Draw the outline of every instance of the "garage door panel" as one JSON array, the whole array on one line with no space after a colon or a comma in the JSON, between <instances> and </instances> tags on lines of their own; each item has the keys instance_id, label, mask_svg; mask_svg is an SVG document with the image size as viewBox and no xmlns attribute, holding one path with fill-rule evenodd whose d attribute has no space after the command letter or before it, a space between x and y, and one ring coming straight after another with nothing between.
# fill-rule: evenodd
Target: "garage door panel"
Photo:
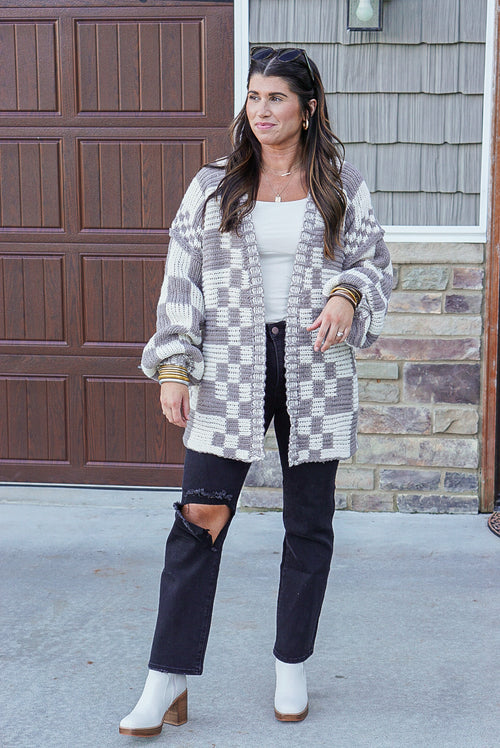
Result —
<instances>
[{"instance_id":1,"label":"garage door panel","mask_svg":"<svg viewBox=\"0 0 500 748\"><path fill-rule=\"evenodd\" d=\"M184 193L186 181L185 169L180 169L185 161L186 153L186 149L181 141L174 141L169 144L169 148L162 149L162 169L164 190L163 191L163 211L165 223L170 226L175 214L176 209L180 204ZM203 144L199 143L198 147L203 150ZM187 149L188 153L191 149Z\"/></svg>"},{"instance_id":2,"label":"garage door panel","mask_svg":"<svg viewBox=\"0 0 500 748\"><path fill-rule=\"evenodd\" d=\"M144 142L141 147L142 155L141 159L143 207L142 225L146 229L165 228L166 222L163 213L163 208L164 202L168 208L168 196L164 196L162 165L162 160L163 152L166 148L165 144L157 142Z\"/></svg>"},{"instance_id":3,"label":"garage door panel","mask_svg":"<svg viewBox=\"0 0 500 748\"><path fill-rule=\"evenodd\" d=\"M144 279L143 286L144 291L143 298L144 320L144 341L148 341L155 331L157 306L164 274L166 250L161 255L153 257L143 263L143 275Z\"/></svg>"},{"instance_id":4,"label":"garage door panel","mask_svg":"<svg viewBox=\"0 0 500 748\"><path fill-rule=\"evenodd\" d=\"M57 40L58 26L56 22L50 22L42 23L40 22L36 24L36 38L37 42L36 47L38 79L37 77L38 99L38 112L60 112L58 84L58 65Z\"/></svg>"},{"instance_id":5,"label":"garage door panel","mask_svg":"<svg viewBox=\"0 0 500 748\"><path fill-rule=\"evenodd\" d=\"M167 22L141 21L138 25L139 49L139 111L167 112L161 96L162 91L161 80L162 75L170 75L162 69L162 61L160 53L160 41L161 27Z\"/></svg>"},{"instance_id":6,"label":"garage door panel","mask_svg":"<svg viewBox=\"0 0 500 748\"><path fill-rule=\"evenodd\" d=\"M137 380L124 382L124 403L123 403L126 425L124 451L127 456L133 456L134 463L143 464L149 464L147 449L147 437L145 440L144 427L144 415L147 410L148 397L149 393L145 387L141 386L136 386ZM157 411L155 416L158 417Z\"/></svg>"},{"instance_id":7,"label":"garage door panel","mask_svg":"<svg viewBox=\"0 0 500 748\"><path fill-rule=\"evenodd\" d=\"M82 272L84 345L97 345L124 344L142 347L154 328L156 307L164 271L164 260L163 256L153 257L125 257L101 255L82 256Z\"/></svg>"},{"instance_id":8,"label":"garage door panel","mask_svg":"<svg viewBox=\"0 0 500 748\"><path fill-rule=\"evenodd\" d=\"M154 331L170 226L188 184L201 165L229 152L227 126L232 116L232 2L151 0L138 4L136 0L56 0L48 5L37 0L4 0L0 23L0 414L0 480L97 484L175 486L181 483L184 454L182 430L167 423L160 410L158 384L147 379L138 368L143 346Z\"/></svg>"},{"instance_id":9,"label":"garage door panel","mask_svg":"<svg viewBox=\"0 0 500 748\"><path fill-rule=\"evenodd\" d=\"M119 82L117 74L118 64L118 49L116 24L109 22L102 23L92 24L96 41L95 49L97 58L90 70L91 74L90 80L81 82L83 87L96 87L96 111L118 111L119 91ZM85 90L82 91L82 99L85 95ZM134 52L136 50L129 50L129 54ZM77 66L79 61L77 56Z\"/></svg>"},{"instance_id":10,"label":"garage door panel","mask_svg":"<svg viewBox=\"0 0 500 748\"><path fill-rule=\"evenodd\" d=\"M53 228L63 230L63 193L61 189L63 181L62 170L62 140L45 140L39 139L40 147L40 182L41 204L41 228L46 229Z\"/></svg>"},{"instance_id":11,"label":"garage door panel","mask_svg":"<svg viewBox=\"0 0 500 748\"><path fill-rule=\"evenodd\" d=\"M49 257L39 255L13 254L0 254L0 343L26 342L43 344L66 343L64 335L65 324L64 315L64 259L62 255Z\"/></svg>"},{"instance_id":12,"label":"garage door panel","mask_svg":"<svg viewBox=\"0 0 500 748\"><path fill-rule=\"evenodd\" d=\"M206 51L205 22L201 19L131 20L88 20L76 22L76 55L78 90L78 114L121 112L204 115L206 93L203 61Z\"/></svg>"},{"instance_id":13,"label":"garage door panel","mask_svg":"<svg viewBox=\"0 0 500 748\"><path fill-rule=\"evenodd\" d=\"M0 110L12 116L15 123L24 124L27 118L47 124L47 117L64 114L66 125L83 119L86 125L96 124L96 117L114 120L115 125L136 126L138 116L150 125L170 119L182 126L226 125L232 117L232 97L227 95L233 86L232 55L232 3L173 3L169 6L150 1L138 10L137 0L115 4L82 3L52 3L48 9L27 0L20 0L3 10L4 18L0 24ZM28 29L23 38L23 50L16 49L16 29L21 26ZM24 66L28 74L20 86L14 72ZM140 48L141 29L152 43ZM227 60L221 66L221 50Z\"/></svg>"},{"instance_id":14,"label":"garage door panel","mask_svg":"<svg viewBox=\"0 0 500 748\"><path fill-rule=\"evenodd\" d=\"M68 462L70 453L69 442L71 429L75 424L70 425L68 399L69 395L68 384L68 376L62 377L53 377L45 378L47 410L47 439L49 459L55 461L63 461Z\"/></svg>"},{"instance_id":15,"label":"garage door panel","mask_svg":"<svg viewBox=\"0 0 500 748\"><path fill-rule=\"evenodd\" d=\"M1 225L2 231L7 228L18 227L22 226L21 211L20 188L19 147L18 143L14 140L0 142L0 193Z\"/></svg>"},{"instance_id":16,"label":"garage door panel","mask_svg":"<svg viewBox=\"0 0 500 748\"><path fill-rule=\"evenodd\" d=\"M2 383L5 382L6 392L6 401L7 405L4 416L4 421L9 435L8 452L1 456L5 459L9 458L19 460L24 460L28 459L28 446L29 442L27 424L27 386L30 379L14 378L5 378L1 377Z\"/></svg>"},{"instance_id":17,"label":"garage door panel","mask_svg":"<svg viewBox=\"0 0 500 748\"><path fill-rule=\"evenodd\" d=\"M81 224L80 228L96 228L102 226L101 213L101 188L99 174L100 176L100 151L99 142L95 141L79 142L78 165L79 163L79 181L78 190L80 197L80 216Z\"/></svg>"},{"instance_id":18,"label":"garage door panel","mask_svg":"<svg viewBox=\"0 0 500 748\"><path fill-rule=\"evenodd\" d=\"M183 194L189 183L205 160L206 144L204 138L195 138L184 141L146 138L139 140L126 138L119 140L97 139L79 139L81 230L92 231L110 230L117 231L141 231L145 230L166 231L169 227Z\"/></svg>"},{"instance_id":19,"label":"garage door panel","mask_svg":"<svg viewBox=\"0 0 500 748\"><path fill-rule=\"evenodd\" d=\"M120 159L120 163L121 171L120 175L121 183L121 198L122 226L125 229L133 229L142 224L142 196L141 173L141 148L142 144L139 142L122 142L120 146L121 150Z\"/></svg>"},{"instance_id":20,"label":"garage door panel","mask_svg":"<svg viewBox=\"0 0 500 748\"><path fill-rule=\"evenodd\" d=\"M0 378L0 411L3 415L3 426L0 430L0 459L8 460L11 448L9 431L7 427L7 422L6 417L9 401L7 387L7 378Z\"/></svg>"},{"instance_id":21,"label":"garage door panel","mask_svg":"<svg viewBox=\"0 0 500 748\"><path fill-rule=\"evenodd\" d=\"M26 418L28 438L27 460L47 460L55 457L50 453L49 446L48 410L52 408L52 403L48 403L48 395L46 386L46 382L39 378L31 378L26 384ZM62 445L58 443L57 447L60 449Z\"/></svg>"},{"instance_id":22,"label":"garage door panel","mask_svg":"<svg viewBox=\"0 0 500 748\"><path fill-rule=\"evenodd\" d=\"M144 342L151 322L149 318L145 320L145 308L150 306L145 304L145 297L154 294L158 296L164 264L162 260L156 259L145 259L125 258L121 264L121 278L123 305L123 322L122 326L125 342L136 343ZM157 270L154 285L147 287L145 277L145 263L152 263Z\"/></svg>"},{"instance_id":23,"label":"garage door panel","mask_svg":"<svg viewBox=\"0 0 500 748\"><path fill-rule=\"evenodd\" d=\"M167 423L159 407L159 388L157 384L137 378L84 377L85 397L85 416L87 439L87 446L85 460L86 465L153 465L164 466L172 462L181 463L183 458L183 448L179 446L179 429Z\"/></svg>"},{"instance_id":24,"label":"garage door panel","mask_svg":"<svg viewBox=\"0 0 500 748\"><path fill-rule=\"evenodd\" d=\"M33 23L20 23L15 25L16 56L17 76L18 97L21 104L22 108L28 111L38 111L37 83L38 73L36 61L36 25Z\"/></svg>"},{"instance_id":25,"label":"garage door panel","mask_svg":"<svg viewBox=\"0 0 500 748\"><path fill-rule=\"evenodd\" d=\"M104 258L101 264L102 276L102 295L101 299L93 299L94 303L101 301L103 309L103 334L105 338L109 337L114 342L124 342L125 334L123 322L124 320L124 305L129 300L125 300L123 292L122 263L114 259L110 260Z\"/></svg>"},{"instance_id":26,"label":"garage door panel","mask_svg":"<svg viewBox=\"0 0 500 748\"><path fill-rule=\"evenodd\" d=\"M92 189L98 190L100 195L99 214L99 222L91 217L89 226L82 226L86 228L122 228L122 202L123 198L120 181L120 144L116 142L102 142L98 144L99 158L97 163L98 171L92 175ZM85 197L89 194L87 190Z\"/></svg>"},{"instance_id":27,"label":"garage door panel","mask_svg":"<svg viewBox=\"0 0 500 748\"><path fill-rule=\"evenodd\" d=\"M63 212L61 202L62 198L60 189L62 164L60 139L26 139L9 138L0 140L0 232L4 233L11 229L61 229Z\"/></svg>"},{"instance_id":28,"label":"garage door panel","mask_svg":"<svg viewBox=\"0 0 500 748\"><path fill-rule=\"evenodd\" d=\"M18 462L68 462L69 455L67 421L67 377L48 377L28 375L24 376L2 375L0 379L0 402L3 407L3 436L0 442L0 476L2 472L1 462L14 460Z\"/></svg>"},{"instance_id":29,"label":"garage door panel","mask_svg":"<svg viewBox=\"0 0 500 748\"><path fill-rule=\"evenodd\" d=\"M43 257L43 290L38 286L38 293L43 297L45 326L45 341L52 342L68 343L65 336L65 331L67 328L67 322L65 316L64 271L64 257Z\"/></svg>"},{"instance_id":30,"label":"garage door panel","mask_svg":"<svg viewBox=\"0 0 500 748\"><path fill-rule=\"evenodd\" d=\"M31 227L43 227L42 212L42 184L40 164L40 144L33 142L24 142L19 145L20 189L22 226Z\"/></svg>"},{"instance_id":31,"label":"garage door panel","mask_svg":"<svg viewBox=\"0 0 500 748\"><path fill-rule=\"evenodd\" d=\"M180 52L182 44L182 24L177 22L162 24L160 40L162 60L166 70L170 73L162 77L161 84L162 88L161 93L161 100L163 104L165 112L178 113L182 111L183 99L183 91L185 87L183 83L182 58Z\"/></svg>"},{"instance_id":32,"label":"garage door panel","mask_svg":"<svg viewBox=\"0 0 500 748\"><path fill-rule=\"evenodd\" d=\"M205 52L204 23L182 23L181 34L181 47L180 52L182 63L182 98L180 111L191 112L202 112L206 109L205 100L207 95L203 61Z\"/></svg>"},{"instance_id":33,"label":"garage door panel","mask_svg":"<svg viewBox=\"0 0 500 748\"><path fill-rule=\"evenodd\" d=\"M4 324L3 338L8 341L25 340L25 302L23 284L23 261L22 257L13 257L7 256L2 259L2 276L4 280L3 288Z\"/></svg>"},{"instance_id":34,"label":"garage door panel","mask_svg":"<svg viewBox=\"0 0 500 748\"><path fill-rule=\"evenodd\" d=\"M15 24L7 22L0 22L0 111L14 111L18 110L18 100L16 78L16 68L14 63L16 59L15 44Z\"/></svg>"},{"instance_id":35,"label":"garage door panel","mask_svg":"<svg viewBox=\"0 0 500 748\"><path fill-rule=\"evenodd\" d=\"M14 21L0 20L0 112L15 112L32 113L49 112L54 113L58 111L58 100L56 43L57 23L53 21Z\"/></svg>"},{"instance_id":36,"label":"garage door panel","mask_svg":"<svg viewBox=\"0 0 500 748\"><path fill-rule=\"evenodd\" d=\"M76 23L76 65L77 87L77 111L98 111L98 88L96 84L97 73L96 69L97 47L96 29L95 24L87 23Z\"/></svg>"},{"instance_id":37,"label":"garage door panel","mask_svg":"<svg viewBox=\"0 0 500 748\"><path fill-rule=\"evenodd\" d=\"M139 112L140 110L139 69L139 54L136 53L139 43L139 32L137 23L120 23L117 28L118 58L119 62L118 73L120 83L119 88L119 95L118 110L121 112ZM98 111L95 105L93 110Z\"/></svg>"},{"instance_id":38,"label":"garage door panel","mask_svg":"<svg viewBox=\"0 0 500 748\"><path fill-rule=\"evenodd\" d=\"M40 280L44 278L44 259L40 257L23 258L22 264L23 268L23 285L24 299L25 337L31 340L40 340L42 341L47 339L47 329L45 309L47 301L44 295L44 289L41 288ZM61 313L61 297L55 301Z\"/></svg>"}]
</instances>

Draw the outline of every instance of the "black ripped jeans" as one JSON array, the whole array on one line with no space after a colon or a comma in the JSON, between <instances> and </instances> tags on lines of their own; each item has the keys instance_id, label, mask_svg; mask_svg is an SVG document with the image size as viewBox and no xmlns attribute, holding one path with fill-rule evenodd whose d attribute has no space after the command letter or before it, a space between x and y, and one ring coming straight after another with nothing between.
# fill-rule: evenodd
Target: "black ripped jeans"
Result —
<instances>
[{"instance_id":1,"label":"black ripped jeans","mask_svg":"<svg viewBox=\"0 0 500 748\"><path fill-rule=\"evenodd\" d=\"M265 429L270 425L273 415L283 475L283 521L285 529L278 596L276 639L273 652L279 660L290 663L302 662L312 654L333 551L333 525L335 479L338 461L306 463L291 467L287 464L290 424L286 403L284 358L285 322L267 325L267 359L265 409ZM222 548L231 520L224 527L213 544L210 534L204 529L189 522L181 513L181 505L189 503L210 504L226 504L234 515L238 497L251 464L187 450L185 462L181 504L175 504L175 520L166 544L164 569L161 576L159 609L149 665L151 669L174 673L201 674L208 639Z\"/></svg>"}]
</instances>

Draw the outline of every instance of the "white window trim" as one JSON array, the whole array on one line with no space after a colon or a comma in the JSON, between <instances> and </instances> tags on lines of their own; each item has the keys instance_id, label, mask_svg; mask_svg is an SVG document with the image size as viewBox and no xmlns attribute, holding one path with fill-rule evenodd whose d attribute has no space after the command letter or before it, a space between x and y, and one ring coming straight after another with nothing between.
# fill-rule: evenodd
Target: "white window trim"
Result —
<instances>
[{"instance_id":1,"label":"white window trim","mask_svg":"<svg viewBox=\"0 0 500 748\"><path fill-rule=\"evenodd\" d=\"M487 222L488 218L490 169L494 80L495 22L495 10L496 0L487 0L487 15L483 101L483 127L480 198L480 219L478 225L466 226L398 226L390 225L384 226L386 241L391 243L422 242L483 243L487 241ZM249 0L234 0L234 101L235 115L239 112L243 105L246 97L246 80L249 62Z\"/></svg>"},{"instance_id":2,"label":"white window trim","mask_svg":"<svg viewBox=\"0 0 500 748\"><path fill-rule=\"evenodd\" d=\"M249 65L249 0L234 0L234 110L235 116L238 114L246 100L246 94L247 76Z\"/></svg>"}]
</instances>

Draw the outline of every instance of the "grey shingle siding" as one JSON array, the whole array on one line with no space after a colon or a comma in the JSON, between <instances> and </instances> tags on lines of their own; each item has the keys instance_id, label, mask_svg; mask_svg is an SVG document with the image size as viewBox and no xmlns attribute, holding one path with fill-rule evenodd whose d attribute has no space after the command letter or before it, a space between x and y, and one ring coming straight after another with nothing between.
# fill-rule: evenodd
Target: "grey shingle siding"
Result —
<instances>
[{"instance_id":1,"label":"grey shingle siding","mask_svg":"<svg viewBox=\"0 0 500 748\"><path fill-rule=\"evenodd\" d=\"M393 0L384 2L384 31L347 33L345 18L346 0L250 0L250 42L304 46L322 71L330 112L336 132L346 145L346 156L365 174L380 221L389 225L476 225L479 220L479 206L485 47L487 1L483 0Z\"/></svg>"},{"instance_id":2,"label":"grey shingle siding","mask_svg":"<svg viewBox=\"0 0 500 748\"><path fill-rule=\"evenodd\" d=\"M477 94L483 92L484 66L484 45L476 44L431 45L426 43L417 45L398 45L367 42L353 45L305 43L305 47L320 68L325 87L328 92L365 92L431 94L456 93Z\"/></svg>"},{"instance_id":3,"label":"grey shingle siding","mask_svg":"<svg viewBox=\"0 0 500 748\"><path fill-rule=\"evenodd\" d=\"M355 43L362 41L398 44L440 43L451 44L462 42L484 43L486 23L486 3L482 0L385 0L384 5L384 30L376 34L363 32L346 32L346 2L342 0L250 0L250 33L252 41L271 42L270 33L276 43L298 41L309 42L330 43L334 41L344 44Z\"/></svg>"},{"instance_id":4,"label":"grey shingle siding","mask_svg":"<svg viewBox=\"0 0 500 748\"><path fill-rule=\"evenodd\" d=\"M436 145L398 143L394 144L373 145L368 148L365 143L354 143L348 145L349 160L357 164L374 192L412 192L410 191L448 193L455 192L472 193L480 177L481 145L466 145L460 146L448 144Z\"/></svg>"},{"instance_id":5,"label":"grey shingle siding","mask_svg":"<svg viewBox=\"0 0 500 748\"><path fill-rule=\"evenodd\" d=\"M375 144L392 143L416 143L439 144L443 143L462 144L480 144L482 139L482 113L483 95L468 96L461 94L434 95L392 94L345 94L327 94L327 98L330 114L339 132L348 133L352 142L367 142Z\"/></svg>"},{"instance_id":6,"label":"grey shingle siding","mask_svg":"<svg viewBox=\"0 0 500 748\"><path fill-rule=\"evenodd\" d=\"M376 215L381 217L381 223L394 226L456 225L456 215L460 216L461 225L475 225L479 214L479 195L465 195L461 193L443 194L419 193L417 198L416 193L379 192L372 195L372 199Z\"/></svg>"}]
</instances>

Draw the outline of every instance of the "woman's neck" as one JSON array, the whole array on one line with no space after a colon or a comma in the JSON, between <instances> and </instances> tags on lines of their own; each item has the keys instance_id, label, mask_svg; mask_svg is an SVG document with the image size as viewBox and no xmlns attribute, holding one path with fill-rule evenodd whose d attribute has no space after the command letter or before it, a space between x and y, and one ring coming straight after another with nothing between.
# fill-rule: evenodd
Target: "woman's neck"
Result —
<instances>
[{"instance_id":1,"label":"woman's neck","mask_svg":"<svg viewBox=\"0 0 500 748\"><path fill-rule=\"evenodd\" d=\"M298 200L307 196L307 185L301 157L302 151L297 143L293 147L281 148L275 148L268 146L262 149L262 165L258 188L257 199L266 202L277 202Z\"/></svg>"},{"instance_id":2,"label":"woman's neck","mask_svg":"<svg viewBox=\"0 0 500 748\"><path fill-rule=\"evenodd\" d=\"M296 144L283 149L267 146L262 148L262 171L277 175L284 175L296 170L300 164L301 148Z\"/></svg>"}]
</instances>

